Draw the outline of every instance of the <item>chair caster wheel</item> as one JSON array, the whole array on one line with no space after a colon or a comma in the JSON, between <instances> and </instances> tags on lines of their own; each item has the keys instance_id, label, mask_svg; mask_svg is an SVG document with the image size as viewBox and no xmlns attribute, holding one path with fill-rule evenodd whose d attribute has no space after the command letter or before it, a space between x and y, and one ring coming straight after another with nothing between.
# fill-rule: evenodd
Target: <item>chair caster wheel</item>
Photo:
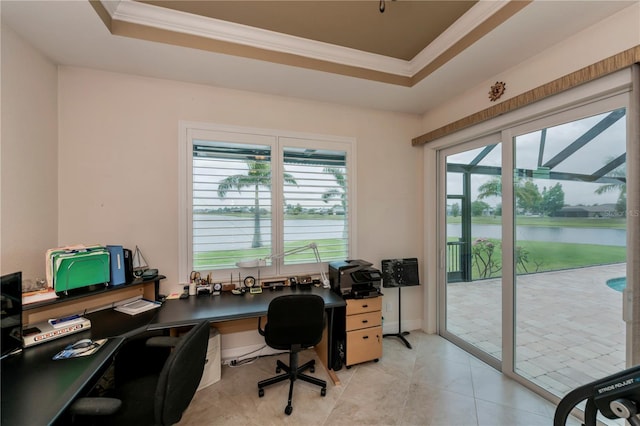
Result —
<instances>
[{"instance_id":1,"label":"chair caster wheel","mask_svg":"<svg viewBox=\"0 0 640 426\"><path fill-rule=\"evenodd\" d=\"M260 388L259 391L259 397L263 397L264 395L264 389Z\"/></svg>"},{"instance_id":2,"label":"chair caster wheel","mask_svg":"<svg viewBox=\"0 0 640 426\"><path fill-rule=\"evenodd\" d=\"M285 414L290 415L292 412L292 407L293 406L289 405L285 408Z\"/></svg>"},{"instance_id":3,"label":"chair caster wheel","mask_svg":"<svg viewBox=\"0 0 640 426\"><path fill-rule=\"evenodd\" d=\"M374 362L377 362L375 363L379 362L379 359L374 359Z\"/></svg>"},{"instance_id":4,"label":"chair caster wheel","mask_svg":"<svg viewBox=\"0 0 640 426\"><path fill-rule=\"evenodd\" d=\"M311 366L309 370L312 374L313 373L315 372L315 367L313 366Z\"/></svg>"},{"instance_id":5,"label":"chair caster wheel","mask_svg":"<svg viewBox=\"0 0 640 426\"><path fill-rule=\"evenodd\" d=\"M281 373L281 368L277 367L275 371L276 371L276 375L277 374Z\"/></svg>"},{"instance_id":6,"label":"chair caster wheel","mask_svg":"<svg viewBox=\"0 0 640 426\"><path fill-rule=\"evenodd\" d=\"M326 396L326 388L322 388L321 391L321 396L324 397Z\"/></svg>"}]
</instances>

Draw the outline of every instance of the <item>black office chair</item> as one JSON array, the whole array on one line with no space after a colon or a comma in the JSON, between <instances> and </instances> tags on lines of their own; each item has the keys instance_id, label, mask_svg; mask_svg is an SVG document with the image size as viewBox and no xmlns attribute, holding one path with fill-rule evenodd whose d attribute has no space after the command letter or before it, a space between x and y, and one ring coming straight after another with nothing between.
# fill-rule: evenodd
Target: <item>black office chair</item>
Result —
<instances>
[{"instance_id":1,"label":"black office chair","mask_svg":"<svg viewBox=\"0 0 640 426\"><path fill-rule=\"evenodd\" d=\"M290 351L289 366L277 359L276 373L287 372L271 378L258 382L259 396L264 397L264 387L286 380L290 381L288 400L288 404L285 409L285 414L290 415L292 411L292 396L294 382L299 379L321 387L321 395L326 396L326 382L302 373L307 370L315 372L315 360L309 361L298 368L298 353L302 350L314 346L321 341L326 320L325 319L324 300L319 296L311 294L294 294L279 296L271 301L268 308L267 321L263 331L259 318L258 329L259 333L265 337L266 344L275 349Z\"/></svg>"},{"instance_id":2,"label":"black office chair","mask_svg":"<svg viewBox=\"0 0 640 426\"><path fill-rule=\"evenodd\" d=\"M121 372L117 365L126 365L129 357L121 358L119 353L116 361L114 398L96 397L86 397L77 399L69 409L74 423L84 424L141 425L170 425L178 422L191 401L198 387L205 366L210 326L207 321L203 321L190 329L188 333L180 337L159 336L149 338L146 342L147 347L164 348L173 347L162 367L161 371L150 372L132 377L122 377L130 374ZM147 364L153 364L153 359L141 359L138 355L137 360ZM128 373L135 374L131 368L127 368Z\"/></svg>"}]
</instances>

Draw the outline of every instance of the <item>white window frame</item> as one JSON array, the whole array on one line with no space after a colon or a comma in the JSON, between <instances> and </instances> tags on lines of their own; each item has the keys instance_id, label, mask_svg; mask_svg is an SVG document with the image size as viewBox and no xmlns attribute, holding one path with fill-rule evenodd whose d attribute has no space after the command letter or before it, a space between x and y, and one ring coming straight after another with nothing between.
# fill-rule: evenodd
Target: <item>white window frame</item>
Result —
<instances>
[{"instance_id":1,"label":"white window frame","mask_svg":"<svg viewBox=\"0 0 640 426\"><path fill-rule=\"evenodd\" d=\"M304 133L281 130L235 126L212 123L179 121L178 158L179 209L178 214L178 267L179 279L187 281L193 268L192 219L192 201L193 139L209 139L217 137L230 142L245 142L272 146L272 174L281 175L283 165L283 147L312 147L318 149L340 150L346 152L346 166L348 175L347 200L349 208L347 222L348 230L348 258L352 258L354 253L354 242L356 209L356 139L351 137ZM321 267L314 263L286 265L280 260L274 260L272 266L260 268L261 279L272 277L282 277L299 274L319 275L320 269L327 270L327 262L323 260ZM282 189L275 184L272 188L272 254L282 253L283 230ZM233 276L234 283L240 268L214 270L214 278L224 282L228 281L227 277Z\"/></svg>"}]
</instances>

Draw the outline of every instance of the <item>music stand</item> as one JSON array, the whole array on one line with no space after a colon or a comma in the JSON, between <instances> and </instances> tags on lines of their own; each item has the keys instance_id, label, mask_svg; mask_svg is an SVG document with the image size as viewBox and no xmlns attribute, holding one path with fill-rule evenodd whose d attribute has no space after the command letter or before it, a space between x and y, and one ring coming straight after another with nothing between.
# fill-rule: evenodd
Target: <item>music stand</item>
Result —
<instances>
[{"instance_id":1,"label":"music stand","mask_svg":"<svg viewBox=\"0 0 640 426\"><path fill-rule=\"evenodd\" d=\"M390 259L382 260L382 283L384 288L389 288L398 287L398 333L391 333L383 334L383 337L396 337L403 341L407 348L412 349L411 345L404 336L409 335L408 331L403 332L401 326L401 288L405 286L414 286L419 285L418 261L417 258L406 258L402 259Z\"/></svg>"}]
</instances>

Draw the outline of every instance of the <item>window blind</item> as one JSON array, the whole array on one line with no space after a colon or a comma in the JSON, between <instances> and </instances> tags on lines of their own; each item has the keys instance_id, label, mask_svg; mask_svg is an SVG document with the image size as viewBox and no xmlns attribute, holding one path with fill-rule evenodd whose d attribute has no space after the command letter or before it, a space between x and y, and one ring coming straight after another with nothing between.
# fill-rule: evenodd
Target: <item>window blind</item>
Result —
<instances>
[{"instance_id":1,"label":"window blind","mask_svg":"<svg viewBox=\"0 0 640 426\"><path fill-rule=\"evenodd\" d=\"M272 207L271 184L271 147L263 145L253 145L214 141L193 140L192 192L192 222L193 266L195 270L205 270L233 268L240 259L265 257L271 253L271 217Z\"/></svg>"},{"instance_id":2,"label":"window blind","mask_svg":"<svg viewBox=\"0 0 640 426\"><path fill-rule=\"evenodd\" d=\"M314 242L317 244L322 261L343 260L348 256L348 189L347 160L345 151L318 150L295 147L283 147L283 158L284 245L285 251ZM315 262L315 258L311 249L284 258L284 265Z\"/></svg>"}]
</instances>

